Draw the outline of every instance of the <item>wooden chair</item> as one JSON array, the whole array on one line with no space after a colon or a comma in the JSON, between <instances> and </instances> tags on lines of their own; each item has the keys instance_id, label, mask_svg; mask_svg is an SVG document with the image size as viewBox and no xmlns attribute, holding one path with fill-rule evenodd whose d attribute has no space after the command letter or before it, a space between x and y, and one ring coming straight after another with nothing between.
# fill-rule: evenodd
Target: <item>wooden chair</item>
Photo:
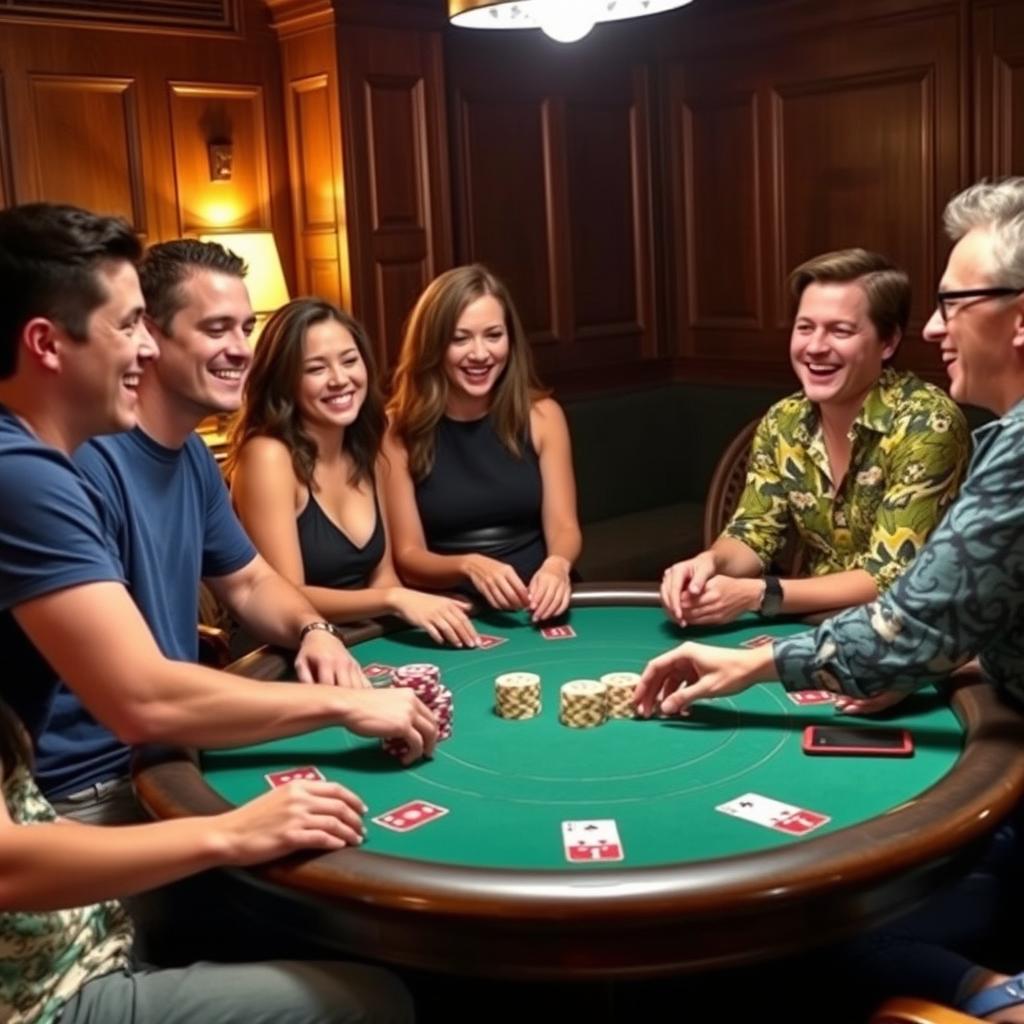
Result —
<instances>
[{"instance_id":1,"label":"wooden chair","mask_svg":"<svg viewBox=\"0 0 1024 1024\"><path fill-rule=\"evenodd\" d=\"M199 660L201 664L216 668L222 668L231 662L230 641L230 622L226 613L212 593L204 584L200 584L199 599L199 621L197 626L199 635Z\"/></svg>"},{"instance_id":2,"label":"wooden chair","mask_svg":"<svg viewBox=\"0 0 1024 1024\"><path fill-rule=\"evenodd\" d=\"M967 1015L957 1010L921 999L900 997L888 1000L877 1009L870 1018L870 1024L979 1024L980 1018Z\"/></svg>"},{"instance_id":3,"label":"wooden chair","mask_svg":"<svg viewBox=\"0 0 1024 1024\"><path fill-rule=\"evenodd\" d=\"M750 459L752 443L760 418L748 422L735 436L720 457L711 478L705 503L703 527L703 545L706 550L711 546L731 519L737 507L744 488ZM802 548L794 532L790 532L783 549L777 554L773 568L779 575L790 577L799 575L802 562Z\"/></svg>"}]
</instances>

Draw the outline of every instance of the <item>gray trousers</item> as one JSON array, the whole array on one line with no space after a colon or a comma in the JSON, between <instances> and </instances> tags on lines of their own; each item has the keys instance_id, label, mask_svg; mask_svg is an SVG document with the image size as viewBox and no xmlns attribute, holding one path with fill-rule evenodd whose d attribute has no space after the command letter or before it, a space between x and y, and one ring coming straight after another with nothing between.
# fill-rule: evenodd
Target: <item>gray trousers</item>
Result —
<instances>
[{"instance_id":1,"label":"gray trousers","mask_svg":"<svg viewBox=\"0 0 1024 1024\"><path fill-rule=\"evenodd\" d=\"M415 1019L411 998L399 979L383 969L363 965L322 962L273 961L260 964L223 964L199 963L180 969L116 971L88 982L67 1005L58 1019L58 1024L409 1024Z\"/></svg>"}]
</instances>

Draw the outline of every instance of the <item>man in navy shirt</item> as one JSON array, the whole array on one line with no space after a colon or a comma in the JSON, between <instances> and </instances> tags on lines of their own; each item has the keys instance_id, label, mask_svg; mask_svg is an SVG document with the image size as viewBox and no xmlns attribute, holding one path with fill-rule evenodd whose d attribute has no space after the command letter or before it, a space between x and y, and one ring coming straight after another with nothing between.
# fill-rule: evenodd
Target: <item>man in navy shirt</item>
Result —
<instances>
[{"instance_id":1,"label":"man in navy shirt","mask_svg":"<svg viewBox=\"0 0 1024 1024\"><path fill-rule=\"evenodd\" d=\"M123 744L161 742L213 747L240 745L337 724L363 735L404 738L410 745L410 759L432 750L437 728L427 708L404 693L338 686L299 686L243 680L182 660L162 649L127 589L128 575L110 536L103 498L71 464L70 455L91 436L134 428L144 363L158 355L143 321L143 301L131 253L81 266L50 265L34 251L53 208L42 204L18 215L8 210L0 261L0 491L7 497L0 505L0 641L9 661L0 689L36 740L48 720L59 677ZM353 675L353 660L299 593L254 557L223 593L235 608L248 610L273 595L272 608L249 614L265 635L289 646L300 646L308 677L340 682ZM221 571L244 558L244 543L236 538L230 560L213 567Z\"/></svg>"},{"instance_id":2,"label":"man in navy shirt","mask_svg":"<svg viewBox=\"0 0 1024 1024\"><path fill-rule=\"evenodd\" d=\"M206 415L237 410L251 356L248 337L255 322L244 280L244 262L217 244L184 239L152 246L139 268L149 330L157 342L161 357L144 371L138 387L137 427L131 431L91 440L75 452L75 464L102 496L104 526L116 545L130 591L165 657L194 662L197 656L198 587L201 577L250 632L269 643L294 645L296 614L316 623L318 617L301 596L257 554L234 515L213 457L193 431ZM37 741L37 778L59 813L99 823L120 823L138 816L129 778L129 747L93 718L67 686L58 691L46 730ZM355 686L365 685L357 665L349 658L324 661L318 650L340 644L326 630L308 629L300 646L296 666L301 679Z\"/></svg>"}]
</instances>

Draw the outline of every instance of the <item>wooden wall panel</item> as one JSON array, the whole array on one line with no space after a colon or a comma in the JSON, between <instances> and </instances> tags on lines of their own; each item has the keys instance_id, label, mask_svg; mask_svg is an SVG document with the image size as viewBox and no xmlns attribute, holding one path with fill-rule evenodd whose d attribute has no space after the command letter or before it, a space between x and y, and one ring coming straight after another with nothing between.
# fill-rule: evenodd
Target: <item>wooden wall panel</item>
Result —
<instances>
[{"instance_id":1,"label":"wooden wall panel","mask_svg":"<svg viewBox=\"0 0 1024 1024\"><path fill-rule=\"evenodd\" d=\"M993 177L1024 173L1024 7L1016 0L1004 0L998 3L981 5L974 13L975 77L976 157L978 174Z\"/></svg>"},{"instance_id":2,"label":"wooden wall panel","mask_svg":"<svg viewBox=\"0 0 1024 1024\"><path fill-rule=\"evenodd\" d=\"M340 85L334 4L329 0L267 0L274 17L274 28L280 41L283 86L297 262L296 294L318 294L350 310L352 306L351 276L340 115Z\"/></svg>"},{"instance_id":3,"label":"wooden wall panel","mask_svg":"<svg viewBox=\"0 0 1024 1024\"><path fill-rule=\"evenodd\" d=\"M262 88L198 83L170 82L168 88L177 193L179 231L183 234L196 233L209 223L227 223L238 229L272 229L267 142ZM230 142L235 157L231 182L211 181L208 149L211 144Z\"/></svg>"},{"instance_id":4,"label":"wooden wall panel","mask_svg":"<svg viewBox=\"0 0 1024 1024\"><path fill-rule=\"evenodd\" d=\"M12 155L8 125L6 95L6 88L3 71L0 69L0 209L14 203Z\"/></svg>"},{"instance_id":5,"label":"wooden wall panel","mask_svg":"<svg viewBox=\"0 0 1024 1024\"><path fill-rule=\"evenodd\" d=\"M125 215L150 242L175 237L186 231L259 225L274 228L287 276L295 277L278 48L262 0L219 0L215 5L226 17L205 28L143 27L138 23L118 25L91 19L103 4L86 11L69 4L58 21L0 12L1 125L9 125L10 174L4 177L4 131L0 126L0 194L4 203L62 199ZM211 185L206 143L216 137L234 147L233 180ZM158 2L131 12L140 16L161 6ZM179 5L179 24L189 16Z\"/></svg>"},{"instance_id":6,"label":"wooden wall panel","mask_svg":"<svg viewBox=\"0 0 1024 1024\"><path fill-rule=\"evenodd\" d=\"M481 261L506 281L525 329L535 341L550 342L555 336L552 255L548 244L552 234L549 159L552 143L544 103L537 100L503 100L500 95L463 91L459 96L456 116L458 153L464 181L458 198L459 226L465 240L459 251L462 262ZM509 139L517 140L514 146L507 145Z\"/></svg>"},{"instance_id":7,"label":"wooden wall panel","mask_svg":"<svg viewBox=\"0 0 1024 1024\"><path fill-rule=\"evenodd\" d=\"M507 282L535 348L539 368L545 377L590 377L604 368L653 359L658 355L655 327L654 290L650 69L627 55L604 49L561 50L554 60L547 42L534 35L528 40L486 38L494 33L450 33L447 70L452 100L456 232L459 262L480 261L490 266Z\"/></svg>"},{"instance_id":8,"label":"wooden wall panel","mask_svg":"<svg viewBox=\"0 0 1024 1024\"><path fill-rule=\"evenodd\" d=\"M915 289L911 326L901 362L939 380L942 375L933 351L918 339L946 251L938 227L944 200L964 183L966 169L961 56L963 41L959 12L946 5L902 4L893 0L884 19L874 10L858 19L852 4L840 3L830 10L836 21L830 30L800 31L826 14L796 3L783 5L792 16L790 24L754 10L744 21L705 25L706 37L694 34L664 61L669 123L667 159L669 210L666 244L676 288L669 293L669 322L685 375L721 374L725 367L742 364L749 375L787 377L786 341L792 309L784 278L796 264L822 251L856 245L880 250L909 271Z\"/></svg>"},{"instance_id":9,"label":"wooden wall panel","mask_svg":"<svg viewBox=\"0 0 1024 1024\"><path fill-rule=\"evenodd\" d=\"M342 110L349 251L352 257L352 307L376 340L385 366L392 361L400 343L400 327L423 287L451 262L450 206L442 60L439 33L431 30L388 29L347 23L338 28L338 49L342 88Z\"/></svg>"},{"instance_id":10,"label":"wooden wall panel","mask_svg":"<svg viewBox=\"0 0 1024 1024\"><path fill-rule=\"evenodd\" d=\"M30 75L27 83L32 101L35 131L34 147L37 193L54 201L70 203L101 212L122 216L144 236L148 231L141 164L136 81L129 79L68 75Z\"/></svg>"}]
</instances>

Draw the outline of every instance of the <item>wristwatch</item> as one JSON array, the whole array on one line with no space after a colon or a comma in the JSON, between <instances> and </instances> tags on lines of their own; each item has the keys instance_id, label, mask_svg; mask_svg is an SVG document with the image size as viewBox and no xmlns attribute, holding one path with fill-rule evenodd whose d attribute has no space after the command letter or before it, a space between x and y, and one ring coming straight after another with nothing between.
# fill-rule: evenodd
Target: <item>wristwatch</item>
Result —
<instances>
[{"instance_id":1,"label":"wristwatch","mask_svg":"<svg viewBox=\"0 0 1024 1024\"><path fill-rule=\"evenodd\" d=\"M326 621L316 621L305 624L300 631L299 636L299 645L300 647L309 632L316 630L323 630L328 632L333 636L340 638L340 634L333 624Z\"/></svg>"},{"instance_id":2,"label":"wristwatch","mask_svg":"<svg viewBox=\"0 0 1024 1024\"><path fill-rule=\"evenodd\" d=\"M764 576L765 587L759 610L760 614L767 617L772 617L782 613L783 591L780 578L772 576Z\"/></svg>"}]
</instances>

